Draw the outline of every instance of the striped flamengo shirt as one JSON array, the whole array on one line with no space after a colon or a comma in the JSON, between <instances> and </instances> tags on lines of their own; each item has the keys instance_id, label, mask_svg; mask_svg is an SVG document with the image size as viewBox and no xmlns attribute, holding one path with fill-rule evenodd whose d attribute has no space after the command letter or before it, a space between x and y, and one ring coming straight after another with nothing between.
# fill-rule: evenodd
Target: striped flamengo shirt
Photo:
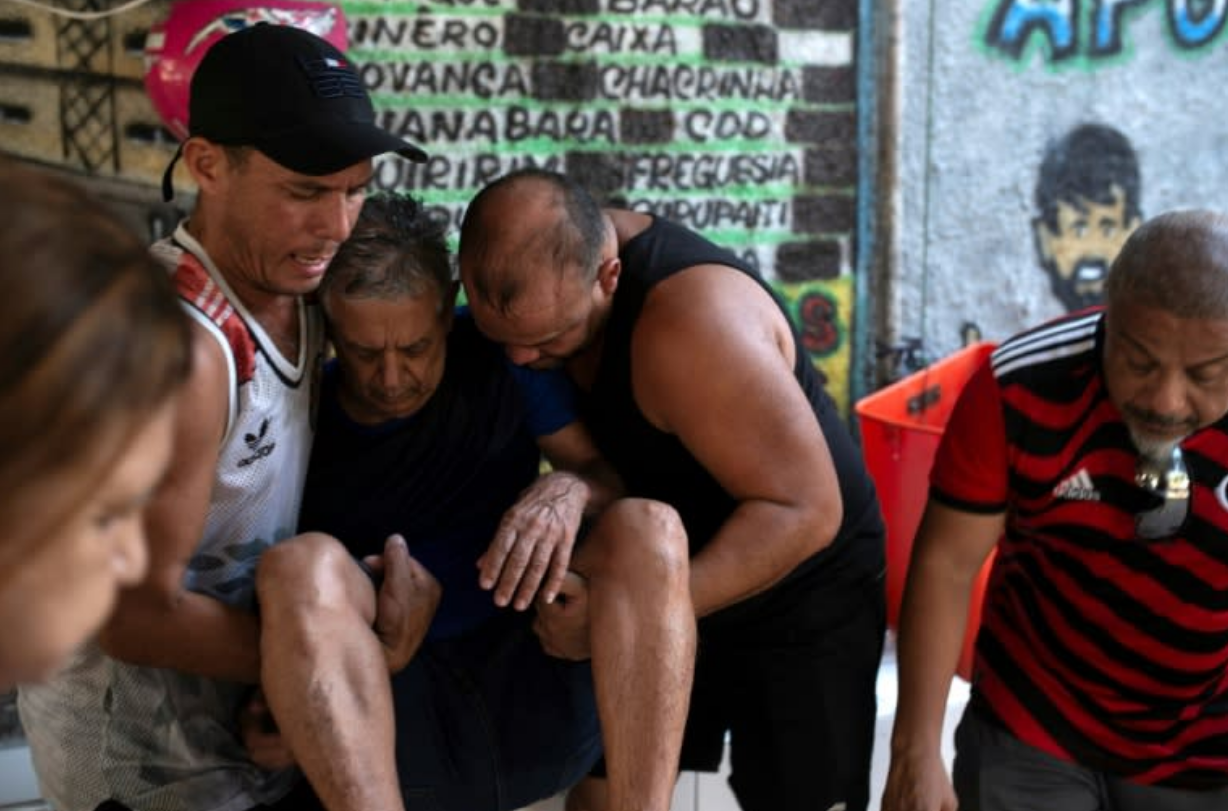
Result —
<instances>
[{"instance_id":1,"label":"striped flamengo shirt","mask_svg":"<svg viewBox=\"0 0 1228 811\"><path fill-rule=\"evenodd\" d=\"M1135 539L1135 515L1159 502L1133 484L1137 455L1117 409L1109 402L1101 370L1103 335L1102 310L1092 309L1069 315L1019 335L1002 344L966 386L948 424L931 475L931 496L950 507L983 514L1006 511L1006 526L986 592L973 676L972 706L1028 744L1063 759L1141 783L1193 788L1228 786L1228 456L1228 418L1194 434L1181 444L1193 487L1190 514L1177 537L1156 541Z\"/></svg>"}]
</instances>

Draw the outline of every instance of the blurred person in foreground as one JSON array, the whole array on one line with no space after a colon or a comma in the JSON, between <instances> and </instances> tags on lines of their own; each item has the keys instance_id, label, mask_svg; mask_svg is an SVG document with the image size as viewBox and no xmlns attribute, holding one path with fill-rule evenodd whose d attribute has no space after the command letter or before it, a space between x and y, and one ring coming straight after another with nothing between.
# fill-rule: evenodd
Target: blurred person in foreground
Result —
<instances>
[{"instance_id":1,"label":"blurred person in foreground","mask_svg":"<svg viewBox=\"0 0 1228 811\"><path fill-rule=\"evenodd\" d=\"M5 526L0 554L0 690L46 678L63 664L74 649L97 631L112 610L121 588L136 585L147 572L149 558L142 519L145 505L168 465L176 396L189 372L189 329L167 279L136 235L79 186L0 156L0 252L4 256L0 277L6 294L0 301L0 519Z\"/></svg>"}]
</instances>

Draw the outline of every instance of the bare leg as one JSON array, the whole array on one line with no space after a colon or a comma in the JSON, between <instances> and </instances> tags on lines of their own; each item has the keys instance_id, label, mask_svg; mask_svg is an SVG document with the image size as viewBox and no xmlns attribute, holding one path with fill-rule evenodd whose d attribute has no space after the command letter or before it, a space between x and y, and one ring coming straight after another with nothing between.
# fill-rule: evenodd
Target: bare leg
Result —
<instances>
[{"instance_id":1,"label":"bare leg","mask_svg":"<svg viewBox=\"0 0 1228 811\"><path fill-rule=\"evenodd\" d=\"M675 512L663 503L627 498L606 509L573 560L573 567L588 579L590 634L595 690L602 730L608 781L586 780L581 785L594 790L608 785L608 797L593 796L591 809L617 811L668 811L671 804L693 676L697 627L690 595L688 556L685 532Z\"/></svg>"},{"instance_id":2,"label":"bare leg","mask_svg":"<svg viewBox=\"0 0 1228 811\"><path fill-rule=\"evenodd\" d=\"M341 544L327 535L307 534L273 547L263 556L256 579L262 620L261 648L263 689L282 736L324 806L331 811L403 811L394 752L395 729L388 667L383 648L371 627L376 611L375 589Z\"/></svg>"}]
</instances>

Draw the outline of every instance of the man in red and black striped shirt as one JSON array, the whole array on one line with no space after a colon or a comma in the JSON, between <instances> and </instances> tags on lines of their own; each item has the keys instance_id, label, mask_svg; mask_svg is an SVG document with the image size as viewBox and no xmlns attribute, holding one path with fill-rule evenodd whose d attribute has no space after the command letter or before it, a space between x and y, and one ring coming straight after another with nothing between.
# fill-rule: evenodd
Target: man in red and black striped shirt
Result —
<instances>
[{"instance_id":1,"label":"man in red and black striped shirt","mask_svg":"<svg viewBox=\"0 0 1228 811\"><path fill-rule=\"evenodd\" d=\"M935 460L928 507L916 538L902 611L899 642L900 693L883 811L951 811L958 800L959 811L1128 811L1228 809L1228 374L1228 216L1206 211L1179 211L1157 217L1134 232L1109 272L1105 307L1082 311L1016 336L999 347L963 390ZM993 548L998 550L986 594L969 704L956 734L954 784L947 778L939 748L948 687L956 666L974 577Z\"/></svg>"}]
</instances>

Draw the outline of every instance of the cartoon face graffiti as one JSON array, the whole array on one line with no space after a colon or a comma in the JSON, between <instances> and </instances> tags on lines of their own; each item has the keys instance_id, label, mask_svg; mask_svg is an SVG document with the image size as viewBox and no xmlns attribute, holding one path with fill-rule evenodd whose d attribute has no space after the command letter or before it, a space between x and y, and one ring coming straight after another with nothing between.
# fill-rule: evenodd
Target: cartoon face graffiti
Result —
<instances>
[{"instance_id":1,"label":"cartoon face graffiti","mask_svg":"<svg viewBox=\"0 0 1228 811\"><path fill-rule=\"evenodd\" d=\"M1054 293L1070 311L1098 303L1102 300L1104 281L1110 265L1129 235L1139 225L1139 217L1130 217L1126 210L1125 193L1120 187L1114 186L1112 203L1099 203L1084 199L1057 202L1057 227L1052 229L1042 218L1034 222L1036 246L1040 262L1049 276Z\"/></svg>"},{"instance_id":2,"label":"cartoon face graffiti","mask_svg":"<svg viewBox=\"0 0 1228 811\"><path fill-rule=\"evenodd\" d=\"M1139 202L1141 184L1138 159L1127 137L1108 125L1088 123L1079 125L1048 145L1039 169L1036 191L1037 214L1032 225L1038 261L1049 276L1053 292L1069 311L1100 303L1107 271L1124 242L1142 220Z\"/></svg>"}]
</instances>

